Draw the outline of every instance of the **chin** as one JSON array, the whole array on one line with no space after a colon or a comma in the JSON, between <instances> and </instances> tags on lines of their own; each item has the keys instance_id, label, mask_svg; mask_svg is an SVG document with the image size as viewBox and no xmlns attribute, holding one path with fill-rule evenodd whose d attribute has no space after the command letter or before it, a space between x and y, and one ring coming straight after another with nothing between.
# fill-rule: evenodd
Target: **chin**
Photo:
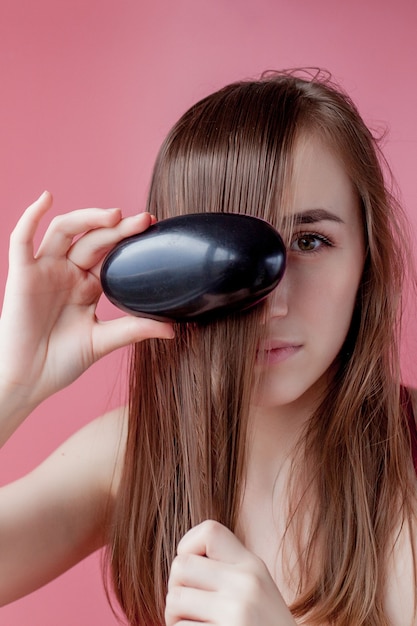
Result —
<instances>
[{"instance_id":1,"label":"chin","mask_svg":"<svg viewBox=\"0 0 417 626\"><path fill-rule=\"evenodd\" d=\"M279 382L265 381L261 384L255 396L253 404L256 408L271 409L278 409L290 406L304 408L310 408L311 412L314 411L322 399L329 382L328 371L315 380L306 380L303 385L303 381L299 379L289 382L283 378Z\"/></svg>"}]
</instances>

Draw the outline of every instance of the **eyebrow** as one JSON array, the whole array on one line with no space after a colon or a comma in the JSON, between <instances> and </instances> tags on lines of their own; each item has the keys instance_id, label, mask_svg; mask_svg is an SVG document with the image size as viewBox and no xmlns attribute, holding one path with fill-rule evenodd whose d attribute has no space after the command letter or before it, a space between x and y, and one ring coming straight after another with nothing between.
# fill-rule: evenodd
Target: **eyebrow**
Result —
<instances>
[{"instance_id":1,"label":"eyebrow","mask_svg":"<svg viewBox=\"0 0 417 626\"><path fill-rule=\"evenodd\" d=\"M311 209L304 212L297 213L291 216L289 221L293 222L295 224L310 224L326 220L341 223L345 222L338 216L324 209L320 208L315 209Z\"/></svg>"}]
</instances>

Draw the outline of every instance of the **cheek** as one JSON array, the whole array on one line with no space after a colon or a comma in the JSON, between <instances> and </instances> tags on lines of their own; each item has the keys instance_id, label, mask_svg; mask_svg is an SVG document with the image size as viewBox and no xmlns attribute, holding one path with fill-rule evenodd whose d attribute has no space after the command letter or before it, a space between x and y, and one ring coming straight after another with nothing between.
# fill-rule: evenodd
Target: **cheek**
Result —
<instances>
[{"instance_id":1,"label":"cheek","mask_svg":"<svg viewBox=\"0 0 417 626\"><path fill-rule=\"evenodd\" d=\"M353 266L349 263L340 263L334 262L325 265L321 270L305 274L302 280L298 280L297 291L297 309L314 328L321 331L327 338L331 334L337 334L339 340L344 340L351 322L361 275L361 268Z\"/></svg>"}]
</instances>

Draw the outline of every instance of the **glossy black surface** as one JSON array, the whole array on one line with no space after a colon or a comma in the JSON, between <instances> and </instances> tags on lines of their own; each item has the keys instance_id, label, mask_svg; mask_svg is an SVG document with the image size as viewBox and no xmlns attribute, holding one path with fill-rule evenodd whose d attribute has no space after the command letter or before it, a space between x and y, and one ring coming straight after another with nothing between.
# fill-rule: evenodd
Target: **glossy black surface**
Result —
<instances>
[{"instance_id":1,"label":"glossy black surface","mask_svg":"<svg viewBox=\"0 0 417 626\"><path fill-rule=\"evenodd\" d=\"M240 214L222 213L201 213L174 217L161 221L142 233L121 241L107 256L101 269L101 279L104 293L111 302L124 311L159 320L190 321L205 319L247 308L264 298L278 285L285 268L285 247L279 234L271 225L260 219Z\"/></svg>"}]
</instances>

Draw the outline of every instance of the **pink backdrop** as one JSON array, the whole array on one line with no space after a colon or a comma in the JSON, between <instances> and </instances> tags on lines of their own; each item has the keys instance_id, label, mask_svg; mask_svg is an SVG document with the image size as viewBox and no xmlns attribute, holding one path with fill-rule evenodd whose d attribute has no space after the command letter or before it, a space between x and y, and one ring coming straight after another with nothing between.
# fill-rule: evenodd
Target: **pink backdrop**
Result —
<instances>
[{"instance_id":1,"label":"pink backdrop","mask_svg":"<svg viewBox=\"0 0 417 626\"><path fill-rule=\"evenodd\" d=\"M376 128L389 127L386 150L413 225L417 228L415 169L417 161L417 88L415 83L417 51L415 32L417 12L414 0L352 0L343 3L332 0L175 0L0 0L0 171L1 189L0 278L2 285L6 276L8 235L23 208L47 188L55 195L54 213L85 206L122 206L127 214L142 209L153 160L162 138L179 115L198 98L234 79L256 76L263 70L307 65L327 67L351 94L368 122ZM6 446L0 456L0 481L6 482L29 470L73 431L123 398L123 353L118 353L93 368L77 383L40 407ZM9 626L109 626L116 623L101 588L99 556L95 555L43 589L0 611L0 623ZM404 361L407 380L414 382L411 357L417 323L411 320L404 345ZM103 304L103 315L110 314L110 308Z\"/></svg>"}]
</instances>

